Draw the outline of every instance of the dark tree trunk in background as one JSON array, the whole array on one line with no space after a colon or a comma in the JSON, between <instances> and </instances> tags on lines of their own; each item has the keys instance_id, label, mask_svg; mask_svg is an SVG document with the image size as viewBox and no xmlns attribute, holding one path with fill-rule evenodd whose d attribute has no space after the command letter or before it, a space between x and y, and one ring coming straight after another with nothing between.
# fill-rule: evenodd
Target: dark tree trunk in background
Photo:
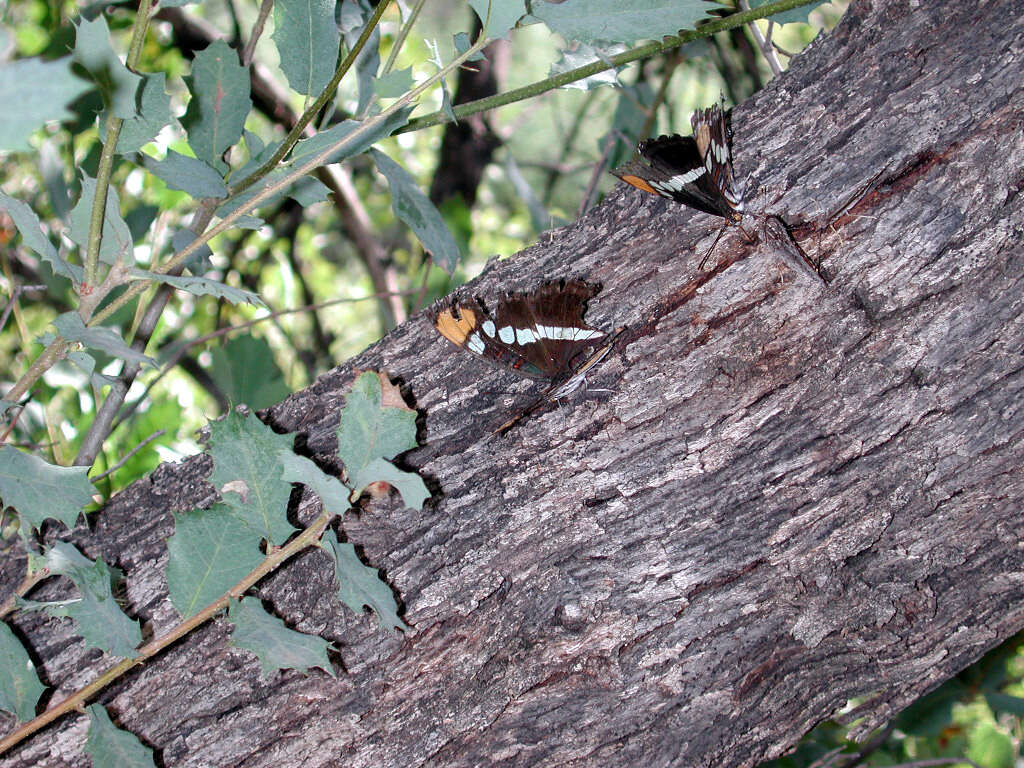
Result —
<instances>
[{"instance_id":1,"label":"dark tree trunk in background","mask_svg":"<svg viewBox=\"0 0 1024 768\"><path fill-rule=\"evenodd\" d=\"M266 581L261 592L290 623L338 642L344 669L337 678L287 672L263 681L256 658L227 646L227 624L207 625L103 696L122 724L161 748L166 766L748 766L784 752L814 725L860 696L863 734L1024 626L1024 359L1022 209L1024 182L1024 17L1020 3L855 2L837 30L794 60L790 71L733 113L737 173L750 181L751 208L786 214L807 252L823 261L828 287L794 267L773 244L728 233L703 274L695 267L719 225L711 218L620 186L604 205L515 258L494 264L473 288L485 298L570 274L604 283L587 319L600 327L630 326L622 342L590 378L590 387L610 389L526 420L503 439L486 437L512 410L511 398L493 394L509 384L525 402L524 385L453 349L417 317L363 355L269 411L271 424L302 433L305 449L332 466L338 409L357 369L384 368L404 383L424 417L423 446L405 459L432 482L434 502L421 513L378 501L343 521L344 530L401 595L412 631L402 640L381 634L374 619L333 609L326 558L311 551ZM81 543L127 571L129 605L159 630L173 621L163 577L172 512L211 501L207 457L161 468L114 499ZM92 678L100 665L63 622L24 617L18 627L46 660L49 680L71 689ZM84 765L85 718L71 716L32 740L0 765Z\"/></svg>"}]
</instances>

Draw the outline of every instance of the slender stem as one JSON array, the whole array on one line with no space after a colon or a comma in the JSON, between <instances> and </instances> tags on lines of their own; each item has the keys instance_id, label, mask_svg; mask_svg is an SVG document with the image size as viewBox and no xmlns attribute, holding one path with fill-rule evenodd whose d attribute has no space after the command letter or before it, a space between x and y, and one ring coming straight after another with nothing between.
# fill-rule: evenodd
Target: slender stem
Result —
<instances>
[{"instance_id":1,"label":"slender stem","mask_svg":"<svg viewBox=\"0 0 1024 768\"><path fill-rule=\"evenodd\" d=\"M382 0L365 26L361 35L346 57L342 60L330 82L312 105L304 111L274 154L263 166L234 186L227 200L233 199L274 170L297 142L306 128L325 105L333 99L338 86L361 52L383 14L390 4L391 0Z\"/></svg>"},{"instance_id":2,"label":"slender stem","mask_svg":"<svg viewBox=\"0 0 1024 768\"><path fill-rule=\"evenodd\" d=\"M50 576L50 572L48 568L43 568L32 572L27 573L21 582L10 596L0 606L0 618L5 617L17 608L17 598L22 597L34 588L37 584Z\"/></svg>"},{"instance_id":3,"label":"slender stem","mask_svg":"<svg viewBox=\"0 0 1024 768\"><path fill-rule=\"evenodd\" d=\"M112 467L100 474L90 479L93 484L97 483L115 472L122 467L135 455L151 442L156 439L166 434L167 430L161 429L150 435L137 445L117 463Z\"/></svg>"},{"instance_id":4,"label":"slender stem","mask_svg":"<svg viewBox=\"0 0 1024 768\"><path fill-rule=\"evenodd\" d=\"M4 395L4 399L13 402L19 401L47 370L67 355L69 343L59 336L42 352L29 369L8 392Z\"/></svg>"},{"instance_id":5,"label":"slender stem","mask_svg":"<svg viewBox=\"0 0 1024 768\"><path fill-rule=\"evenodd\" d=\"M770 42L770 36L772 27L770 22L768 39L767 39L755 22L751 22L750 27L751 31L772 71L776 77L782 74L783 70L780 62L775 51ZM738 6L745 11L750 10L749 0L738 0Z\"/></svg>"},{"instance_id":6,"label":"slender stem","mask_svg":"<svg viewBox=\"0 0 1024 768\"><path fill-rule=\"evenodd\" d=\"M264 29L265 23L273 6L274 0L262 0L257 19L253 27L250 37L245 46L242 52L241 61L242 66L248 68L251 63L256 45Z\"/></svg>"},{"instance_id":7,"label":"slender stem","mask_svg":"<svg viewBox=\"0 0 1024 768\"><path fill-rule=\"evenodd\" d=\"M632 62L719 32L737 27L782 11L809 4L816 0L779 0L776 2L703 24L698 31L687 31L676 37L667 37L662 42L646 44L622 53L517 89L463 104L454 108L455 117L460 120L465 117L523 100L589 77L607 69L619 67ZM434 113L412 120L408 124L397 130L396 135L449 122L448 114L442 109Z\"/></svg>"},{"instance_id":8,"label":"slender stem","mask_svg":"<svg viewBox=\"0 0 1024 768\"><path fill-rule=\"evenodd\" d=\"M427 0L417 0L416 4L412 9L408 20L400 29L388 58L381 72L381 76L387 75L392 69L399 53L406 39L417 19L426 1Z\"/></svg>"},{"instance_id":9,"label":"slender stem","mask_svg":"<svg viewBox=\"0 0 1024 768\"><path fill-rule=\"evenodd\" d=\"M295 554L316 542L336 513L325 509L309 527L282 548L271 552L258 567L224 595L195 615L172 628L168 633L140 648L136 656L122 661L112 667L91 683L10 734L0 742L0 755L63 715L79 709L90 699L135 666L144 662L224 610L232 600L240 597L249 589Z\"/></svg>"}]
</instances>

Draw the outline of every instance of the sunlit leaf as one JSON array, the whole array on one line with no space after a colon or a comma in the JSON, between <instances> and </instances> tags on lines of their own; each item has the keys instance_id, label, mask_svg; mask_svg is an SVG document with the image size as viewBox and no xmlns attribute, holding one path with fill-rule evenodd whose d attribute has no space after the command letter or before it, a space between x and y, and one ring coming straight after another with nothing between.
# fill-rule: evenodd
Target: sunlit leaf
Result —
<instances>
[{"instance_id":1,"label":"sunlit leaf","mask_svg":"<svg viewBox=\"0 0 1024 768\"><path fill-rule=\"evenodd\" d=\"M73 114L67 109L67 105L85 92L93 88L91 84L73 75L70 69L71 60L70 56L50 61L34 58L15 61L0 65L0 103L7 105L18 104L17 109L7 108L0 123L0 150L30 150L28 139L31 134L47 122L72 118Z\"/></svg>"},{"instance_id":2,"label":"sunlit leaf","mask_svg":"<svg viewBox=\"0 0 1024 768\"><path fill-rule=\"evenodd\" d=\"M318 667L334 677L334 671L326 652L332 644L317 636L301 633L291 629L279 618L268 613L257 598L245 598L230 605L228 617L234 626L231 638L231 645L251 651L259 658L264 677L279 669L292 669L307 673L310 668Z\"/></svg>"},{"instance_id":3,"label":"sunlit leaf","mask_svg":"<svg viewBox=\"0 0 1024 768\"><path fill-rule=\"evenodd\" d=\"M40 528L46 518L59 520L69 527L73 527L83 509L91 502L95 491L87 476L88 467L63 467L50 464L32 454L26 453L8 445L1 445L0 450L0 498L4 507L14 507L22 519L35 529Z\"/></svg>"},{"instance_id":4,"label":"sunlit leaf","mask_svg":"<svg viewBox=\"0 0 1024 768\"><path fill-rule=\"evenodd\" d=\"M171 123L174 119L171 110L170 98L165 89L166 73L145 74L139 98L139 110L136 116L124 121L118 139L116 150L119 154L126 154L137 151L155 138L163 127ZM160 7L168 7L165 1Z\"/></svg>"},{"instance_id":5,"label":"sunlit leaf","mask_svg":"<svg viewBox=\"0 0 1024 768\"><path fill-rule=\"evenodd\" d=\"M281 67L291 87L300 94L315 96L319 94L332 78L336 67L340 40L340 34L334 18L335 0L276 0L273 7L275 28L272 37L278 51Z\"/></svg>"},{"instance_id":6,"label":"sunlit leaf","mask_svg":"<svg viewBox=\"0 0 1024 768\"><path fill-rule=\"evenodd\" d=\"M82 17L78 19L73 60L84 67L99 86L106 103L115 116L124 119L134 118L137 113L136 97L142 82L142 77L128 70L113 48L105 16L99 14L92 20Z\"/></svg>"},{"instance_id":7,"label":"sunlit leaf","mask_svg":"<svg viewBox=\"0 0 1024 768\"><path fill-rule=\"evenodd\" d=\"M707 19L714 5L703 0L567 0L558 4L537 0L531 5L532 15L546 23L552 30L560 34L568 41L591 43L598 41L629 43L642 39L659 40L666 36L674 36L681 30L694 28L699 21Z\"/></svg>"},{"instance_id":8,"label":"sunlit leaf","mask_svg":"<svg viewBox=\"0 0 1024 768\"><path fill-rule=\"evenodd\" d=\"M486 24L486 33L489 38L503 38L507 33L526 12L526 5L524 0L469 0L471 6L480 19L482 26Z\"/></svg>"},{"instance_id":9,"label":"sunlit leaf","mask_svg":"<svg viewBox=\"0 0 1024 768\"><path fill-rule=\"evenodd\" d=\"M148 156L143 159L146 168L163 180L172 189L183 191L196 198L219 198L226 197L228 193L227 187L220 173L201 160L169 150L163 160L157 160Z\"/></svg>"}]
</instances>

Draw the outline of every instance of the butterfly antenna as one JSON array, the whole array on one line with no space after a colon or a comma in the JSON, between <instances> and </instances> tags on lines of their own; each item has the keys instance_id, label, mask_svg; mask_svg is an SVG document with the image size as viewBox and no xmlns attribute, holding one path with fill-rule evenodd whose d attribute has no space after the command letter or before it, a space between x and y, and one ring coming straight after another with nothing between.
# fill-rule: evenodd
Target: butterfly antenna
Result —
<instances>
[{"instance_id":1,"label":"butterfly antenna","mask_svg":"<svg viewBox=\"0 0 1024 768\"><path fill-rule=\"evenodd\" d=\"M716 237L710 248L705 253L698 267L698 271L702 271L711 254L717 245L725 230L725 227L720 228Z\"/></svg>"}]
</instances>

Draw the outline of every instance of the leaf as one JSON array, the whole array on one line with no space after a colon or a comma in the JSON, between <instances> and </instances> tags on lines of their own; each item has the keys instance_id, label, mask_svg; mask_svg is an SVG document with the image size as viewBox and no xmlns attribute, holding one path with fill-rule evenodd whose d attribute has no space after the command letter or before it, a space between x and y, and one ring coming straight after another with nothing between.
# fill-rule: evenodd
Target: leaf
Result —
<instances>
[{"instance_id":1,"label":"leaf","mask_svg":"<svg viewBox=\"0 0 1024 768\"><path fill-rule=\"evenodd\" d=\"M224 505L230 508L238 518L246 523L262 538L266 538L274 545L281 545L295 530L286 516L291 487L289 483L281 479L282 469L281 452L291 454L295 436L277 434L254 415L243 415L232 409L223 420L211 422L209 450L215 466L208 480L222 492ZM230 482L232 490L223 490Z\"/></svg>"},{"instance_id":2,"label":"leaf","mask_svg":"<svg viewBox=\"0 0 1024 768\"><path fill-rule=\"evenodd\" d=\"M364 605L372 608L376 613L382 627L391 630L408 629L405 623L397 614L397 605L390 587L381 579L377 570L363 564L359 559L353 544L339 541L336 534L326 537L327 547L323 548L334 560L339 599L355 612L362 613Z\"/></svg>"},{"instance_id":3,"label":"leaf","mask_svg":"<svg viewBox=\"0 0 1024 768\"><path fill-rule=\"evenodd\" d=\"M694 28L698 22L707 18L713 6L703 0L570 0L557 4L538 0L531 5L532 14L569 41L592 43L598 41L630 43L640 39L659 40L664 37L677 35L680 30Z\"/></svg>"},{"instance_id":4,"label":"leaf","mask_svg":"<svg viewBox=\"0 0 1024 768\"><path fill-rule=\"evenodd\" d=\"M297 202L304 208L323 201L327 200L330 193L330 189L317 179L308 176L299 180L289 191L289 196Z\"/></svg>"},{"instance_id":5,"label":"leaf","mask_svg":"<svg viewBox=\"0 0 1024 768\"><path fill-rule=\"evenodd\" d=\"M7 105L18 104L17 109L5 109L4 117L0 122L0 150L18 151L31 149L28 139L33 132L47 122L72 118L74 114L67 109L67 105L92 88L91 84L73 75L70 68L71 60L70 56L48 62L38 58L19 60L0 66L0 103Z\"/></svg>"},{"instance_id":6,"label":"leaf","mask_svg":"<svg viewBox=\"0 0 1024 768\"><path fill-rule=\"evenodd\" d=\"M600 49L593 46L581 43L576 45L573 50L563 50L561 59L553 64L550 69L548 75L550 77L577 69L599 60L606 61L612 57L626 50L626 46L621 44L615 44ZM571 89L590 90L607 85L613 86L618 84L617 69L611 68L561 87Z\"/></svg>"},{"instance_id":7,"label":"leaf","mask_svg":"<svg viewBox=\"0 0 1024 768\"><path fill-rule=\"evenodd\" d=\"M128 263L133 260L133 243L130 231L120 212L120 204L118 194L111 184L107 189L107 196L99 257L104 263L112 265L119 262ZM88 244L93 202L97 191L97 183L95 179L83 174L81 194L77 203L71 212L69 237L85 251Z\"/></svg>"},{"instance_id":8,"label":"leaf","mask_svg":"<svg viewBox=\"0 0 1024 768\"><path fill-rule=\"evenodd\" d=\"M195 274L205 271L212 266L209 261L213 254L209 246L204 244L198 248L184 264ZM177 230L172 239L172 243L175 253L179 253L196 239L196 234L187 229Z\"/></svg>"},{"instance_id":9,"label":"leaf","mask_svg":"<svg viewBox=\"0 0 1024 768\"><path fill-rule=\"evenodd\" d=\"M46 262L52 266L54 273L69 278L79 284L84 278L84 271L80 266L69 264L59 253L43 232L41 222L32 209L25 203L10 197L0 191L0 208L7 211L22 237L24 244L35 252Z\"/></svg>"},{"instance_id":10,"label":"leaf","mask_svg":"<svg viewBox=\"0 0 1024 768\"><path fill-rule=\"evenodd\" d=\"M336 478L326 474L311 460L288 451L280 456L283 469L281 476L287 482L301 483L305 485L320 497L323 507L335 514L340 515L350 507L347 488Z\"/></svg>"},{"instance_id":11,"label":"leaf","mask_svg":"<svg viewBox=\"0 0 1024 768\"><path fill-rule=\"evenodd\" d=\"M525 0L469 0L471 6L480 19L482 27L486 24L487 37L494 38L506 37L507 33L526 12Z\"/></svg>"},{"instance_id":12,"label":"leaf","mask_svg":"<svg viewBox=\"0 0 1024 768\"><path fill-rule=\"evenodd\" d=\"M159 161L147 156L143 160L145 166L148 170L161 179L172 189L183 191L196 198L222 198L227 196L228 190L220 173L201 160L169 150L164 159Z\"/></svg>"},{"instance_id":13,"label":"leaf","mask_svg":"<svg viewBox=\"0 0 1024 768\"><path fill-rule=\"evenodd\" d=\"M276 0L274 7L275 30L272 36L278 51L281 69L285 74L291 87L300 94L315 96L323 90L331 79L336 68L340 41L340 33L334 19L335 0Z\"/></svg>"},{"instance_id":14,"label":"leaf","mask_svg":"<svg viewBox=\"0 0 1024 768\"><path fill-rule=\"evenodd\" d=\"M128 70L113 49L105 17L101 14L92 20L81 17L76 28L76 39L72 59L84 67L99 86L106 104L115 116L124 119L134 118L137 114L136 96L143 81L142 77Z\"/></svg>"},{"instance_id":15,"label":"leaf","mask_svg":"<svg viewBox=\"0 0 1024 768\"><path fill-rule=\"evenodd\" d=\"M266 307L265 303L258 295L246 290L228 285L222 282L203 277L174 276L155 273L136 268L132 270L132 275L144 279L153 280L199 296L207 295L225 299L235 304L247 303L260 307Z\"/></svg>"},{"instance_id":16,"label":"leaf","mask_svg":"<svg viewBox=\"0 0 1024 768\"><path fill-rule=\"evenodd\" d=\"M380 66L380 28L378 24L373 30L356 61L356 72L359 96L355 114L362 115L366 112L374 94L373 86ZM345 44L351 50L361 35L366 24L375 10L368 0L343 0L339 14L341 30L345 37Z\"/></svg>"},{"instance_id":17,"label":"leaf","mask_svg":"<svg viewBox=\"0 0 1024 768\"><path fill-rule=\"evenodd\" d=\"M139 107L138 114L123 123L116 147L116 153L127 154L137 151L154 139L165 126L174 120L171 110L170 98L165 89L166 73L160 72L143 76L143 82L139 96ZM167 3L163 2L160 7L167 7Z\"/></svg>"},{"instance_id":18,"label":"leaf","mask_svg":"<svg viewBox=\"0 0 1024 768\"><path fill-rule=\"evenodd\" d=\"M110 567L100 557L94 561L85 557L71 543L57 542L38 560L53 574L64 575L72 581L80 594L79 599L62 601L58 603L25 603L31 608L41 608L54 617L66 617L75 621L79 635L83 637L89 646L98 648L111 655L126 658L134 656L135 650L142 641L141 627L137 621L126 615L114 597L114 583L123 580L123 575L119 569Z\"/></svg>"},{"instance_id":19,"label":"leaf","mask_svg":"<svg viewBox=\"0 0 1024 768\"><path fill-rule=\"evenodd\" d=\"M1008 713L1018 717L1024 717L1024 698L998 692L992 692L990 693L985 693L985 698L990 708L997 716L1002 713Z\"/></svg>"},{"instance_id":20,"label":"leaf","mask_svg":"<svg viewBox=\"0 0 1024 768\"><path fill-rule=\"evenodd\" d=\"M311 667L318 667L334 677L334 671L326 652L332 645L322 638L292 630L279 618L268 613L257 599L245 598L230 605L228 617L235 626L231 636L231 645L251 651L259 657L263 676L267 678L272 672L282 669L293 669L307 673Z\"/></svg>"},{"instance_id":21,"label":"leaf","mask_svg":"<svg viewBox=\"0 0 1024 768\"><path fill-rule=\"evenodd\" d=\"M407 123L413 107L409 107L396 111L377 126L356 140L353 144L343 147L323 161L323 165L339 162L344 159L364 152L379 140L389 136ZM353 120L347 120L310 138L299 141L293 150L291 158L292 164L324 151L341 140L363 123Z\"/></svg>"},{"instance_id":22,"label":"leaf","mask_svg":"<svg viewBox=\"0 0 1024 768\"><path fill-rule=\"evenodd\" d=\"M278 403L291 393L285 382L283 373L275 360L269 344L264 338L249 336L243 334L212 351L213 359L211 373L216 383L232 403L245 403L255 411Z\"/></svg>"},{"instance_id":23,"label":"leaf","mask_svg":"<svg viewBox=\"0 0 1024 768\"><path fill-rule=\"evenodd\" d=\"M86 327L77 312L71 311L58 316L53 323L62 337L68 341L80 343L87 347L100 350L120 359L135 363L146 364L156 367L156 360L128 346L117 332L108 327Z\"/></svg>"},{"instance_id":24,"label":"leaf","mask_svg":"<svg viewBox=\"0 0 1024 768\"><path fill-rule=\"evenodd\" d=\"M155 764L153 751L139 740L137 736L116 726L102 706L97 704L85 708L90 718L90 722L85 752L91 757L93 766L116 766L120 768L151 768Z\"/></svg>"},{"instance_id":25,"label":"leaf","mask_svg":"<svg viewBox=\"0 0 1024 768\"><path fill-rule=\"evenodd\" d=\"M39 529L45 519L55 519L72 528L83 509L93 501L94 488L87 478L88 467L62 467L50 464L31 454L25 453L9 445L1 445L0 450L0 498L4 507L15 507L23 522L27 521L33 529ZM23 523L23 531L28 534Z\"/></svg>"},{"instance_id":26,"label":"leaf","mask_svg":"<svg viewBox=\"0 0 1024 768\"><path fill-rule=\"evenodd\" d=\"M968 739L967 757L986 768L1013 768L1015 751L1013 741L1010 736L995 725L990 723L981 723L970 732Z\"/></svg>"},{"instance_id":27,"label":"leaf","mask_svg":"<svg viewBox=\"0 0 1024 768\"><path fill-rule=\"evenodd\" d=\"M410 174L384 153L374 149L371 153L381 173L387 178L392 197L392 206L395 214L413 230L427 251L431 254L433 261L450 273L454 272L460 257L458 245L437 208L419 188Z\"/></svg>"},{"instance_id":28,"label":"leaf","mask_svg":"<svg viewBox=\"0 0 1024 768\"><path fill-rule=\"evenodd\" d=\"M171 602L183 618L191 617L224 595L257 567L264 559L258 548L262 535L240 518L225 504L217 504L209 509L175 515L175 532L168 540L169 561L167 568L168 589Z\"/></svg>"},{"instance_id":29,"label":"leaf","mask_svg":"<svg viewBox=\"0 0 1024 768\"><path fill-rule=\"evenodd\" d=\"M418 510L422 509L423 502L429 497L430 493L421 477L417 474L401 470L385 460L377 458L372 460L360 470L358 478L352 484L359 490L353 494L356 498L362 490L374 483L382 482L394 487L400 494L406 506Z\"/></svg>"},{"instance_id":30,"label":"leaf","mask_svg":"<svg viewBox=\"0 0 1024 768\"><path fill-rule=\"evenodd\" d=\"M814 2L785 11L780 12L767 17L779 24L796 23L808 23L810 13L828 0L820 0L820 2ZM751 8L757 8L777 0L751 0L750 3Z\"/></svg>"},{"instance_id":31,"label":"leaf","mask_svg":"<svg viewBox=\"0 0 1024 768\"><path fill-rule=\"evenodd\" d=\"M459 32L453 36L453 43L459 55L466 53L472 47L472 43L467 33L463 32ZM480 50L468 57L467 62L485 60L485 56Z\"/></svg>"},{"instance_id":32,"label":"leaf","mask_svg":"<svg viewBox=\"0 0 1024 768\"><path fill-rule=\"evenodd\" d=\"M0 622L0 678L5 682L0 687L0 710L13 713L20 723L34 718L36 705L45 688L40 681L34 665L29 655L17 637L5 622Z\"/></svg>"},{"instance_id":33,"label":"leaf","mask_svg":"<svg viewBox=\"0 0 1024 768\"><path fill-rule=\"evenodd\" d=\"M374 88L377 94L385 98L396 98L401 96L412 89L414 81L412 73L412 66L403 70L395 70L377 79L374 85Z\"/></svg>"},{"instance_id":34,"label":"leaf","mask_svg":"<svg viewBox=\"0 0 1024 768\"><path fill-rule=\"evenodd\" d=\"M182 122L188 133L190 145L197 157L219 170L226 170L227 166L222 159L223 153L241 138L246 118L251 108L249 71L239 63L237 54L224 40L217 40L195 56L189 81L192 98Z\"/></svg>"}]
</instances>

